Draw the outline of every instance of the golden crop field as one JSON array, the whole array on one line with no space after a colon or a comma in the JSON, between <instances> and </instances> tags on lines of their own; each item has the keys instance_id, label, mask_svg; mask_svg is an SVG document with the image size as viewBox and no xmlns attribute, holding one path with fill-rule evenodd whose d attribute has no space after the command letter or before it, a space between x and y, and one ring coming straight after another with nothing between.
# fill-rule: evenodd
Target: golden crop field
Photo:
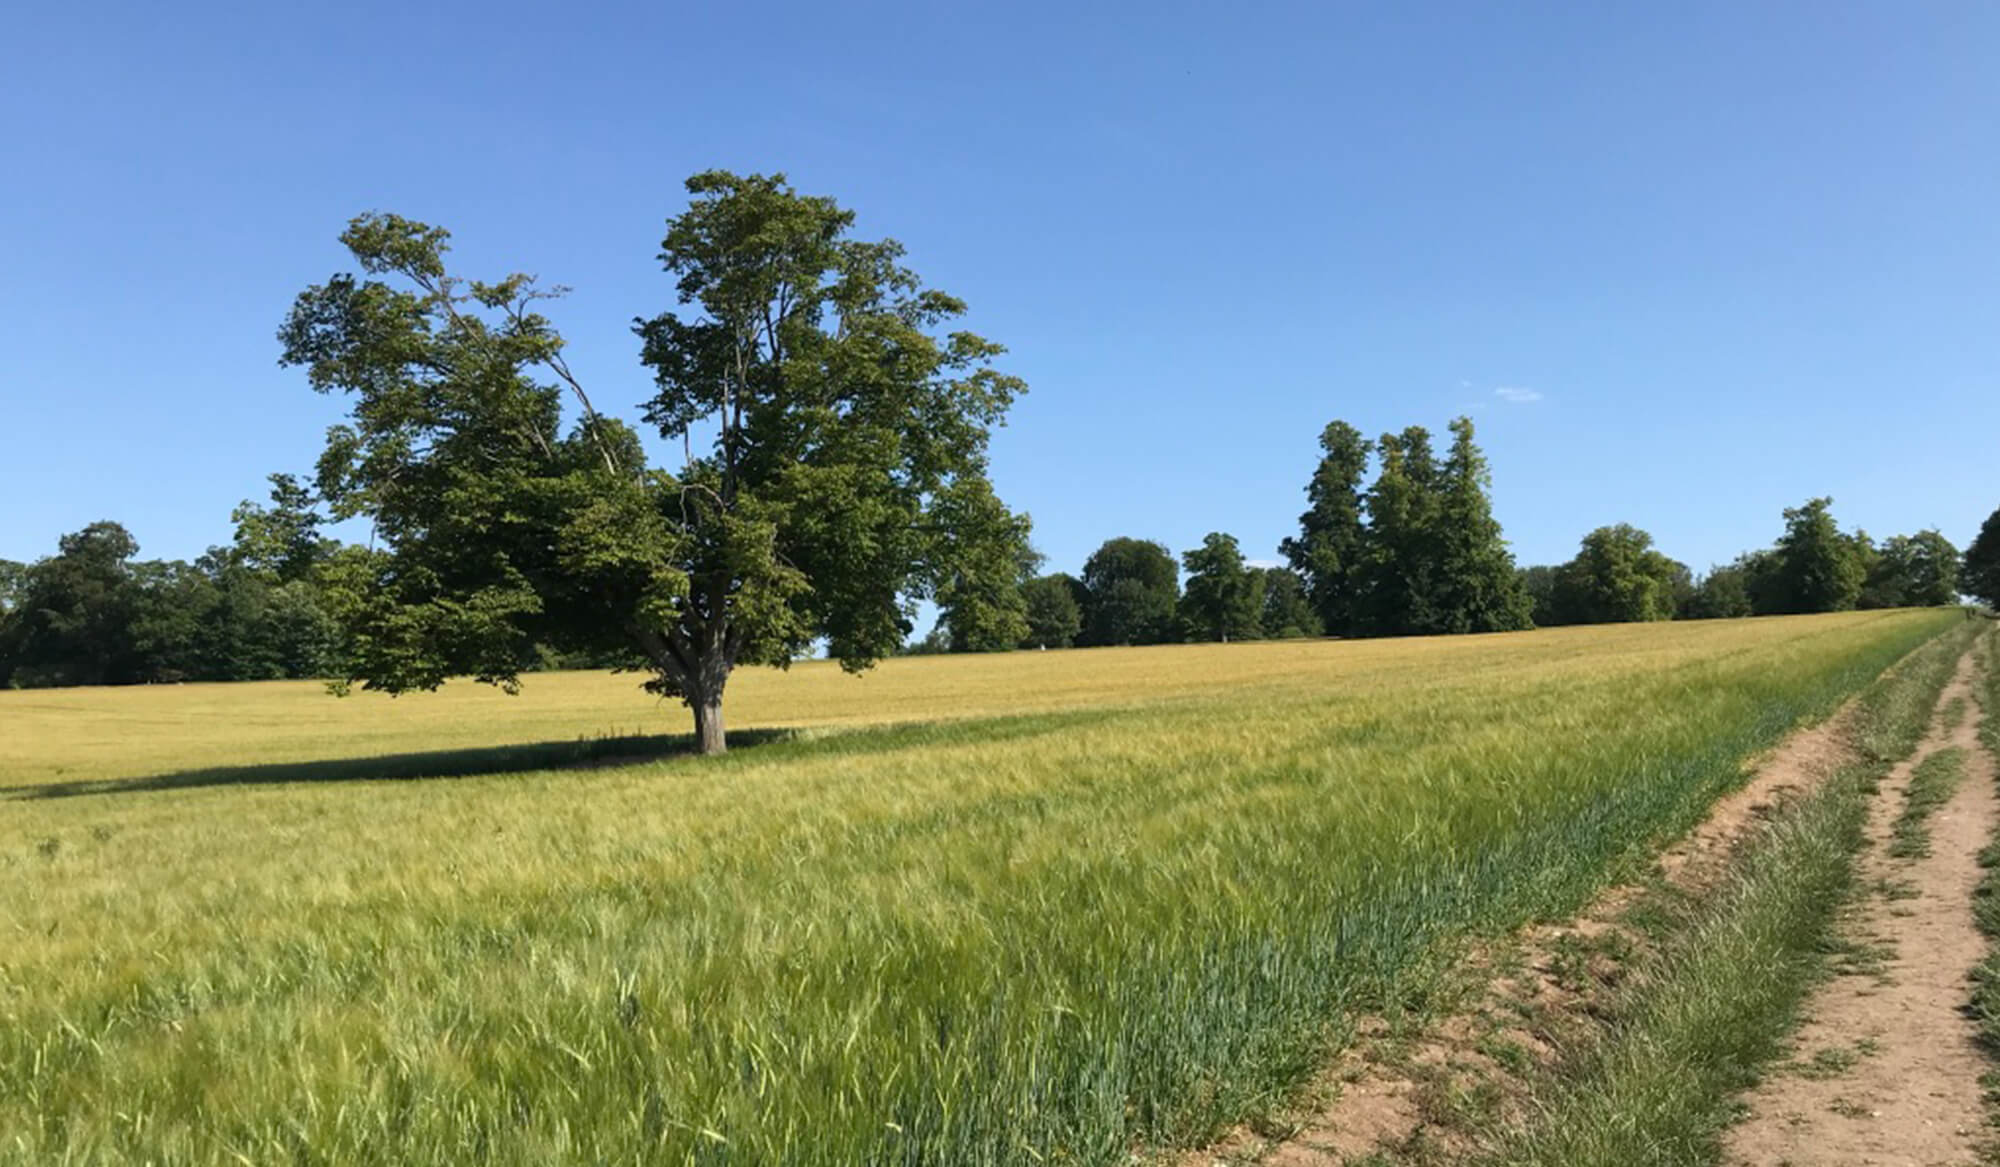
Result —
<instances>
[{"instance_id":1,"label":"golden crop field","mask_svg":"<svg viewBox=\"0 0 2000 1167\"><path fill-rule=\"evenodd\" d=\"M1853 692L1960 616L1907 611L1588 628L1428 640L1322 641L894 659L858 679L823 664L740 673L729 689L732 728L783 733L724 757L521 770L541 744L684 732L684 711L640 694L634 676L532 675L518 698L466 684L421 697L331 699L310 683L0 693L0 1162L766 1163L1120 1161L1135 1145L1196 1143L1295 1080L1428 945L1574 909L1620 867L1695 821L1755 752ZM382 772L463 774L421 782L368 780Z\"/></svg>"}]
</instances>

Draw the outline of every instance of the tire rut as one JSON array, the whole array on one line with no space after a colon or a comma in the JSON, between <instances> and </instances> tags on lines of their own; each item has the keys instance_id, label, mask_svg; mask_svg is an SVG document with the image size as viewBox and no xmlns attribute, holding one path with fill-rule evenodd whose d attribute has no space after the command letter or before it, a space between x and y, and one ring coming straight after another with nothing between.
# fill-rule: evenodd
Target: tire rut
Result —
<instances>
[{"instance_id":1,"label":"tire rut","mask_svg":"<svg viewBox=\"0 0 2000 1167\"><path fill-rule=\"evenodd\" d=\"M1976 1044L1976 1023L1967 1015L1968 975L1987 953L1988 943L1976 926L1972 903L1982 873L1977 859L2000 823L1995 764L1979 739L1978 646L1964 655L1933 712L1929 731L1912 755L1892 768L1869 808L1866 849L1858 863L1857 900L1845 912L1840 931L1845 947L1832 978L1810 997L1786 1062L1744 1097L1748 1115L1725 1138L1724 1162L1737 1165L1971 1164L1976 1163L1987 1120L1980 1081L1989 1064ZM1892 828L1917 765L1940 750L1965 750L1965 773L1952 797L1931 816L1929 856L1898 860L1887 853Z\"/></svg>"}]
</instances>

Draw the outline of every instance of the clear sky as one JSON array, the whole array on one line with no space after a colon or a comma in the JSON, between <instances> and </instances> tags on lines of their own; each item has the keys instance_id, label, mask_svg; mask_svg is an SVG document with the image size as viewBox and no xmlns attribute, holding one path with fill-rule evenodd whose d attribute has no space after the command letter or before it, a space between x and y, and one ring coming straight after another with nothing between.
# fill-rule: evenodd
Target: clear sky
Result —
<instances>
[{"instance_id":1,"label":"clear sky","mask_svg":"<svg viewBox=\"0 0 2000 1167\"><path fill-rule=\"evenodd\" d=\"M993 445L1001 497L1030 512L1052 568L1073 570L1102 538L1130 533L1184 549L1220 528L1261 559L1295 526L1320 427L1338 416L1371 433L1472 413L1493 466L1496 510L1522 563L1561 561L1590 527L1629 520L1698 570L1774 538L1782 506L1830 493L1840 520L1880 536L1935 525L1963 547L2000 499L2000 5L1977 3L1366 4L1362 5L749 4L38 4L10 13L0 94L0 558L35 558L89 520L124 521L150 556L189 557L229 536L227 512L275 470L307 471L339 407L278 366L274 330L295 292L347 266L334 237L353 213L380 208L448 226L471 275L526 269L576 290L552 312L597 403L634 418L648 387L628 322L671 303L656 247L688 174L708 167L778 171L859 211L862 234L896 236L927 280L970 301L970 327L1004 343L1031 389Z\"/></svg>"}]
</instances>

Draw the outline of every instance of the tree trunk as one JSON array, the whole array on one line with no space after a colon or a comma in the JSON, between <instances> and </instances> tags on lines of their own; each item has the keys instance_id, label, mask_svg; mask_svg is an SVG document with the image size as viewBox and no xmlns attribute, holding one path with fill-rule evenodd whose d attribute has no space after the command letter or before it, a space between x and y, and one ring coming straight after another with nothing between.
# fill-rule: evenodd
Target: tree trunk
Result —
<instances>
[{"instance_id":1,"label":"tree trunk","mask_svg":"<svg viewBox=\"0 0 2000 1167\"><path fill-rule=\"evenodd\" d=\"M721 695L719 691L711 693L689 693L688 702L694 713L697 752L702 755L719 755L727 751Z\"/></svg>"}]
</instances>

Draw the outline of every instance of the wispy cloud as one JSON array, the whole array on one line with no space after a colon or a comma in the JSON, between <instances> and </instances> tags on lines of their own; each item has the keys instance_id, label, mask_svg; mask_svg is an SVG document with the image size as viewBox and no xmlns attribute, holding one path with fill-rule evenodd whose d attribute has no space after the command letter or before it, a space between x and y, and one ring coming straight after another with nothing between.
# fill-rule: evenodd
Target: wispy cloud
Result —
<instances>
[{"instance_id":1,"label":"wispy cloud","mask_svg":"<svg viewBox=\"0 0 2000 1167\"><path fill-rule=\"evenodd\" d=\"M1245 565L1252 568L1267 569L1284 566L1283 561L1275 559L1246 558Z\"/></svg>"},{"instance_id":2,"label":"wispy cloud","mask_svg":"<svg viewBox=\"0 0 2000 1167\"><path fill-rule=\"evenodd\" d=\"M1528 404L1543 401L1543 394L1539 391L1531 388L1502 386L1495 389L1494 394L1502 400L1511 404Z\"/></svg>"}]
</instances>

